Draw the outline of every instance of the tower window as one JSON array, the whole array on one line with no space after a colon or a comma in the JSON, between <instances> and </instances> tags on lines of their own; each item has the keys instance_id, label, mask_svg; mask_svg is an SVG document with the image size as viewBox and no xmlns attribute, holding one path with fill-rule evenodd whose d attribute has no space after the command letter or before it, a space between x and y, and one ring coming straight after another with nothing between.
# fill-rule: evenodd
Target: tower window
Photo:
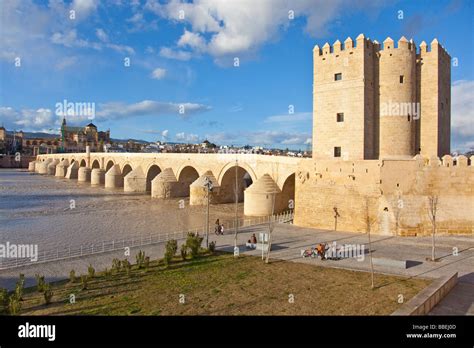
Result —
<instances>
[{"instance_id":1,"label":"tower window","mask_svg":"<svg viewBox=\"0 0 474 348\"><path fill-rule=\"evenodd\" d=\"M400 75L399 80L400 83L403 83L404 81L404 76L402 75Z\"/></svg>"},{"instance_id":2,"label":"tower window","mask_svg":"<svg viewBox=\"0 0 474 348\"><path fill-rule=\"evenodd\" d=\"M341 157L341 147L334 147L334 157Z\"/></svg>"},{"instance_id":3,"label":"tower window","mask_svg":"<svg viewBox=\"0 0 474 348\"><path fill-rule=\"evenodd\" d=\"M337 113L337 122L344 122L344 113Z\"/></svg>"},{"instance_id":4,"label":"tower window","mask_svg":"<svg viewBox=\"0 0 474 348\"><path fill-rule=\"evenodd\" d=\"M342 73L336 73L334 76L334 80L337 81L342 80Z\"/></svg>"}]
</instances>

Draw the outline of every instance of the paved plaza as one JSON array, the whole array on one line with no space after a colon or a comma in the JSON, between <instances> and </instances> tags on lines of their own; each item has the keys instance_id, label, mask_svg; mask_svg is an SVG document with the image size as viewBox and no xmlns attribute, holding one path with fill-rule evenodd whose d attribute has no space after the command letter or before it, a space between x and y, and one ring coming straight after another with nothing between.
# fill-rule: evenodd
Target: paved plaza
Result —
<instances>
[{"instance_id":1,"label":"paved plaza","mask_svg":"<svg viewBox=\"0 0 474 348\"><path fill-rule=\"evenodd\" d=\"M430 314L474 314L474 238L467 236L437 236L436 241L436 255L439 261L433 262L428 260L431 256L431 237L401 237L372 235L372 258L386 260L407 261L407 268L402 268L378 264L374 265L375 272L410 277L437 278L458 272L459 283L434 310ZM271 263L279 260L306 263L324 267L333 267L366 272L371 270L367 234L328 231L297 227L291 224L276 224L272 236ZM35 285L34 278L35 273L45 274L48 281L67 278L72 268L78 274L87 272L87 267L90 263L99 271L110 267L113 258L124 258L123 252L116 251L83 258L39 264L27 267L0 271L0 286L12 288L20 273L25 273L28 285ZM339 246L346 244L357 245L364 245L364 257L322 261L318 258L303 258L300 251L313 247L322 242L330 244L334 242ZM268 231L268 225L257 225L239 230L238 243L241 254L260 256L262 251L246 249L245 244L254 233L259 237L260 233ZM233 252L234 240L233 231L227 230L224 236L210 235L209 241L216 241L218 250ZM163 258L164 244L158 244L133 248L129 260L135 263L135 255L139 248L152 258ZM375 277L376 286L384 286L378 283ZM452 251L457 250L457 254Z\"/></svg>"}]
</instances>

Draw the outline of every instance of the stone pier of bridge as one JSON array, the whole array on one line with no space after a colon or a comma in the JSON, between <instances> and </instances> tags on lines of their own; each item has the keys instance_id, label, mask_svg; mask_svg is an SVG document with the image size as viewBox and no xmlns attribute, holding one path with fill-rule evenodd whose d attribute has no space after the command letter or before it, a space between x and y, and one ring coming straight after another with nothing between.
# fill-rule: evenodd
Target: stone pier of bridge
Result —
<instances>
[{"instance_id":1,"label":"stone pier of bridge","mask_svg":"<svg viewBox=\"0 0 474 348\"><path fill-rule=\"evenodd\" d=\"M198 154L176 153L87 153L71 153L38 155L36 160L30 163L28 170L44 175L73 180L85 183L89 182L93 186L103 185L108 189L134 193L147 194L156 199L166 199L180 197L189 197L190 205L200 205L207 204L207 194L211 204L233 203L236 199L244 204L244 214L250 216L261 216L293 209L295 190L295 174L300 158L246 154ZM209 181L212 183L212 191L208 193L205 183Z\"/></svg>"}]
</instances>

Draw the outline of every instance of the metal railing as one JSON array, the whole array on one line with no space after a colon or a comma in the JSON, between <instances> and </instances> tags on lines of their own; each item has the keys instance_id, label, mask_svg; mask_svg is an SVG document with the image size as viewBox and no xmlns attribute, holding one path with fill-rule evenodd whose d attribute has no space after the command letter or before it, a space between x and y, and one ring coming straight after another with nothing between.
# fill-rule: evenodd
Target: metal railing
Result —
<instances>
[{"instance_id":1,"label":"metal railing","mask_svg":"<svg viewBox=\"0 0 474 348\"><path fill-rule=\"evenodd\" d=\"M159 233L121 239L115 240L102 241L97 243L60 247L53 249L45 250L38 252L37 260L33 261L29 258L0 258L0 270L13 268L55 261L72 259L115 251L122 250L126 247L130 248L164 243L172 239L179 240L186 239L188 233L199 233L202 237L206 231L205 227L201 227L185 231L165 233ZM279 223L291 222L293 219L293 211L288 211L283 213L275 215L244 219L239 219L237 223L239 229L254 226L256 226L269 223L272 217L272 222ZM223 221L225 235L234 233L235 227L235 220ZM210 235L214 234L213 224L211 223L209 233Z\"/></svg>"}]
</instances>

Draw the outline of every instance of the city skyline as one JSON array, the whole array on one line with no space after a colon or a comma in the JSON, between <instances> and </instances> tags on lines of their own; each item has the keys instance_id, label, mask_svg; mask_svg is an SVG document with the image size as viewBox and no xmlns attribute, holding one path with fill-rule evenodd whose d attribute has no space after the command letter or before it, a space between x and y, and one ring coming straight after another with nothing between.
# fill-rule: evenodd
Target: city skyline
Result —
<instances>
[{"instance_id":1,"label":"city skyline","mask_svg":"<svg viewBox=\"0 0 474 348\"><path fill-rule=\"evenodd\" d=\"M66 100L77 103L95 103L94 124L103 129L110 128L114 138L132 138L150 141L199 142L205 139L221 145L251 145L282 148L305 149L311 139L312 117L312 50L314 46L355 37L362 32L367 36L380 42L389 36L396 41L403 35L417 44L437 38L446 48L453 59L452 70L452 150L468 151L474 147L474 131L472 125L472 98L469 93L474 85L473 54L470 18L472 3L465 1L442 1L432 4L428 2L384 1L375 5L363 1L353 4L346 1L332 3L308 1L263 1L253 6L241 6L215 1L184 4L176 1L161 5L158 1L75 1L64 3L56 1L24 2L7 1L3 7L0 64L2 75L2 93L0 97L0 118L6 128L27 131L57 131L63 118L56 113L56 105ZM68 117L68 123L85 126L91 118ZM442 32L438 26L440 22L444 23Z\"/></svg>"}]
</instances>

